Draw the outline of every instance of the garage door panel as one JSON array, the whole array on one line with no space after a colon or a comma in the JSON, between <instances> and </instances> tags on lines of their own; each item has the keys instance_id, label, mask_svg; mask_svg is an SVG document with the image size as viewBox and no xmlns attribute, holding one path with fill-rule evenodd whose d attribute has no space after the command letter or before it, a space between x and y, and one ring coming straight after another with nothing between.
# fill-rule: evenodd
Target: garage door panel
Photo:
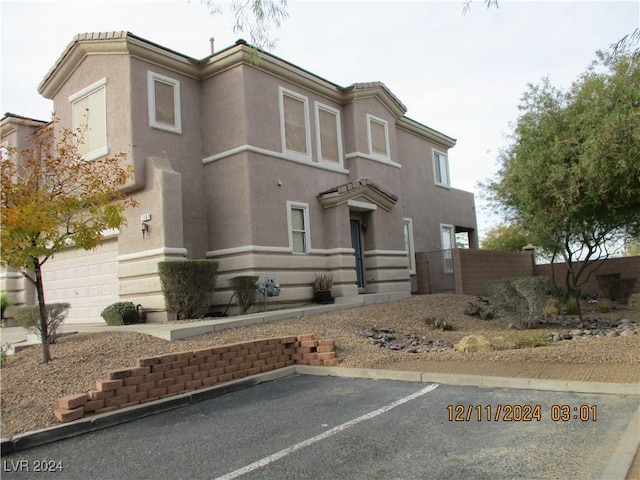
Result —
<instances>
[{"instance_id":1,"label":"garage door panel","mask_svg":"<svg viewBox=\"0 0 640 480\"><path fill-rule=\"evenodd\" d=\"M105 241L103 245L92 251L74 250L67 250L60 252L43 266L43 277L45 281L45 296L48 302L68 302L71 306L66 323L99 323L104 322L99 313L108 305L118 301L116 288L117 280L117 239Z\"/></svg>"}]
</instances>

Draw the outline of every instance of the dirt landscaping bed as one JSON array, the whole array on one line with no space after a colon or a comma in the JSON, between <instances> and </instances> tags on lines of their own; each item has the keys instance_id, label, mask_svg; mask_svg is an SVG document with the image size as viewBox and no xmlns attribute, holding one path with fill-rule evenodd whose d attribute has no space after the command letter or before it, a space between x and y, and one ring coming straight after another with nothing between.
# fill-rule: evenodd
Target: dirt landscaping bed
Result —
<instances>
[{"instance_id":1,"label":"dirt landscaping bed","mask_svg":"<svg viewBox=\"0 0 640 480\"><path fill-rule=\"evenodd\" d=\"M18 433L57 425L51 413L58 397L89 391L107 370L135 366L138 358L172 352L193 350L211 346L270 337L314 333L319 339L335 339L340 366L448 373L623 383L640 383L640 334L600 338L584 338L547 343L536 348L514 348L569 330L568 326L549 325L525 331L519 331L507 328L513 319L500 317L492 320L482 320L464 315L463 310L474 297L455 295L426 295L388 304L379 304L337 311L325 314L233 329L170 343L158 338L137 333L80 333L63 337L51 347L52 361L47 365L40 364L41 354L39 347L32 347L9 357L2 369L1 414L2 438L8 438ZM485 352L463 353L450 348L440 351L412 353L387 349L370 343L362 334L363 330L375 328L391 329L397 339L419 339L423 342L439 340L454 344L465 336L473 334L483 335L497 345L499 349ZM620 308L606 314L596 313L592 308L584 316L617 322L624 319L635 325L640 324L640 313ZM454 329L443 331L433 326L434 319L444 320Z\"/></svg>"}]
</instances>

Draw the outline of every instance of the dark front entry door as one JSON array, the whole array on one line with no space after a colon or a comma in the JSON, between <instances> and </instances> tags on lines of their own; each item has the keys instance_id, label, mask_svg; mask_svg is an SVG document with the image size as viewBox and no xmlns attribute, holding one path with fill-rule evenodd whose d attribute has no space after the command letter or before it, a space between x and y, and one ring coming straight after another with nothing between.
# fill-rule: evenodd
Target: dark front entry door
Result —
<instances>
[{"instance_id":1,"label":"dark front entry door","mask_svg":"<svg viewBox=\"0 0 640 480\"><path fill-rule=\"evenodd\" d=\"M364 288L364 273L362 257L362 250L361 235L360 224L359 220L354 220L350 220L352 248L355 250L356 265L357 283L359 288Z\"/></svg>"}]
</instances>

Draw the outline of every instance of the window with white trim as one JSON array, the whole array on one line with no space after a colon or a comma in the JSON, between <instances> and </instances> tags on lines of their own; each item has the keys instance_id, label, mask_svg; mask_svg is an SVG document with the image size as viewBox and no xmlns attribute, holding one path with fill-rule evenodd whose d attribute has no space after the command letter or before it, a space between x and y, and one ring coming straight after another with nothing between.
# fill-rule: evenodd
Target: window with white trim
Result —
<instances>
[{"instance_id":1,"label":"window with white trim","mask_svg":"<svg viewBox=\"0 0 640 480\"><path fill-rule=\"evenodd\" d=\"M154 72L148 71L147 74L149 123L150 127L175 133L181 134L180 81Z\"/></svg>"},{"instance_id":2,"label":"window with white trim","mask_svg":"<svg viewBox=\"0 0 640 480\"><path fill-rule=\"evenodd\" d=\"M408 255L409 261L409 268L410 274L415 274L416 272L415 253L413 232L412 219L408 218L403 218L403 228L405 247L405 252L406 250Z\"/></svg>"},{"instance_id":3,"label":"window with white trim","mask_svg":"<svg viewBox=\"0 0 640 480\"><path fill-rule=\"evenodd\" d=\"M7 160L10 158L9 151L10 146L8 142L5 142L0 145L0 161Z\"/></svg>"},{"instance_id":4,"label":"window with white trim","mask_svg":"<svg viewBox=\"0 0 640 480\"><path fill-rule=\"evenodd\" d=\"M315 115L318 158L320 161L336 163L341 165L343 161L341 126L340 115L340 111L331 107L315 102Z\"/></svg>"},{"instance_id":5,"label":"window with white trim","mask_svg":"<svg viewBox=\"0 0 640 480\"><path fill-rule=\"evenodd\" d=\"M441 244L443 252L443 257L444 273L453 273L453 265L452 254L451 249L455 247L454 240L454 227L451 225L441 224Z\"/></svg>"},{"instance_id":6,"label":"window with white trim","mask_svg":"<svg viewBox=\"0 0 640 480\"><path fill-rule=\"evenodd\" d=\"M106 77L73 94L69 98L71 105L73 130L78 135L77 139L78 151L86 161L99 158L108 154L107 137L106 104L106 89L107 79Z\"/></svg>"},{"instance_id":7,"label":"window with white trim","mask_svg":"<svg viewBox=\"0 0 640 480\"><path fill-rule=\"evenodd\" d=\"M279 100L280 112L281 134L283 153L301 160L307 161L311 161L310 142L309 111L307 98L292 91L279 87L280 96Z\"/></svg>"},{"instance_id":8,"label":"window with white trim","mask_svg":"<svg viewBox=\"0 0 640 480\"><path fill-rule=\"evenodd\" d=\"M287 202L287 213L289 240L289 244L294 254L307 254L310 248L309 233L308 205L303 203Z\"/></svg>"},{"instance_id":9,"label":"window with white trim","mask_svg":"<svg viewBox=\"0 0 640 480\"><path fill-rule=\"evenodd\" d=\"M449 187L450 183L449 169L448 158L446 154L436 151L433 152L434 173L435 183L439 185Z\"/></svg>"},{"instance_id":10,"label":"window with white trim","mask_svg":"<svg viewBox=\"0 0 640 480\"><path fill-rule=\"evenodd\" d=\"M389 150L389 143L388 122L384 120L368 114L367 117L367 127L369 150L371 156L386 160L389 160L390 155Z\"/></svg>"}]
</instances>

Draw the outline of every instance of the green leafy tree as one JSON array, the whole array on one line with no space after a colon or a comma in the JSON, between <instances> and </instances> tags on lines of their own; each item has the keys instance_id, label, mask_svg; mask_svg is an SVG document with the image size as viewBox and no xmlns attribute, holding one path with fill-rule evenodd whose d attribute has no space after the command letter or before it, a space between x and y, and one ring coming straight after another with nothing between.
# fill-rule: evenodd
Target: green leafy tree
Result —
<instances>
[{"instance_id":1,"label":"green leafy tree","mask_svg":"<svg viewBox=\"0 0 640 480\"><path fill-rule=\"evenodd\" d=\"M135 201L125 195L121 189L128 181L133 172L131 166L124 166L125 156L121 154L88 161L84 160L79 151L84 132L63 128L57 129L55 120L35 132L28 147L19 151L11 147L6 150L6 157L0 163L0 221L2 225L0 264L19 270L36 289L40 313L40 328L44 364L50 360L45 292L42 275L42 266L57 252L71 245L84 249L92 249L101 244L103 230L118 228L125 222L124 211L126 207L136 205Z\"/></svg>"},{"instance_id":2,"label":"green leafy tree","mask_svg":"<svg viewBox=\"0 0 640 480\"><path fill-rule=\"evenodd\" d=\"M624 246L622 253L623 256L640 256L640 237L636 237L627 241Z\"/></svg>"},{"instance_id":3,"label":"green leafy tree","mask_svg":"<svg viewBox=\"0 0 640 480\"><path fill-rule=\"evenodd\" d=\"M509 224L507 225L499 225L489 230L481 243L481 247L488 250L503 251L520 252L524 247L530 243L526 233L521 227L515 224Z\"/></svg>"},{"instance_id":4,"label":"green leafy tree","mask_svg":"<svg viewBox=\"0 0 640 480\"><path fill-rule=\"evenodd\" d=\"M552 245L568 266L565 282L568 296L576 298L580 286L588 279L598 259L607 257L609 246L640 231L640 93L640 67L628 50L609 53L598 52L596 61L576 80L568 91L557 89L546 79L539 85L530 85L519 106L521 112L511 136L511 144L502 152L499 160L501 164L497 177L487 185L492 203L511 221L526 225L528 232Z\"/></svg>"}]
</instances>

